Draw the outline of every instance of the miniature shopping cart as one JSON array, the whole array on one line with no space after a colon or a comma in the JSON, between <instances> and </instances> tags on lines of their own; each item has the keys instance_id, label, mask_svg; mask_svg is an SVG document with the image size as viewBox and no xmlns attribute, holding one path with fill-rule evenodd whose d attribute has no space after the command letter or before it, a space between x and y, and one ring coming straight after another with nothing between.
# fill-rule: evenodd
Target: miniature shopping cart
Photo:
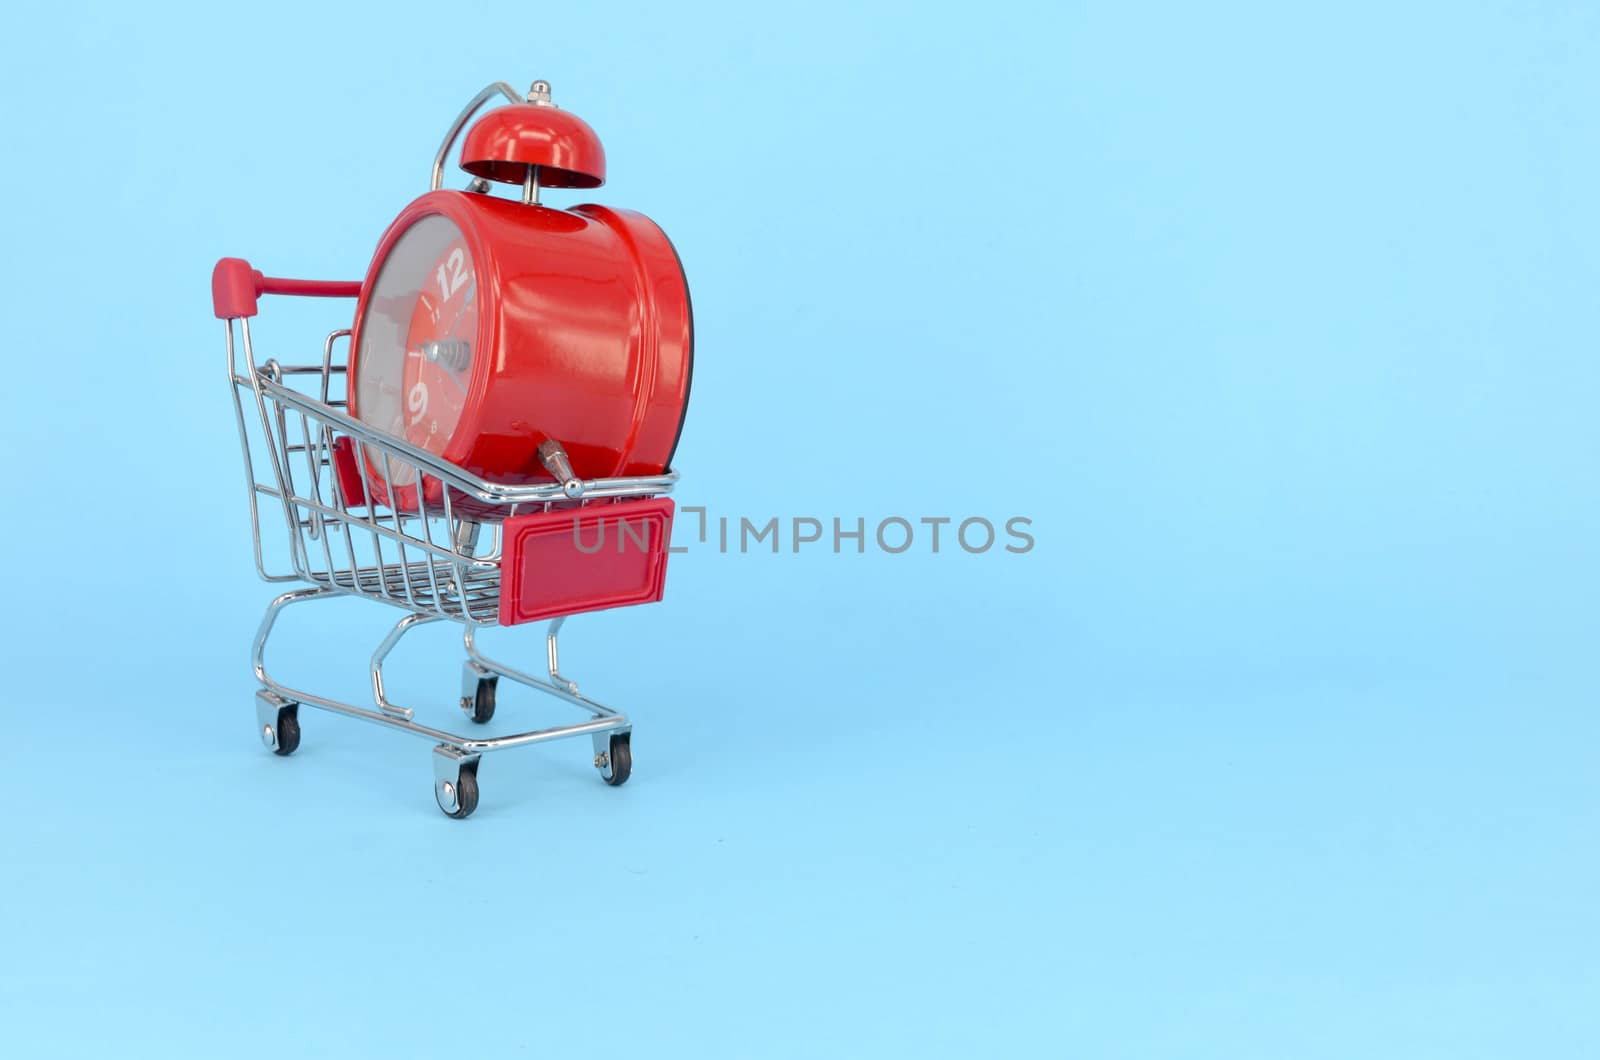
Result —
<instances>
[{"instance_id":1,"label":"miniature shopping cart","mask_svg":"<svg viewBox=\"0 0 1600 1060\"><path fill-rule=\"evenodd\" d=\"M630 724L627 716L584 696L559 670L556 638L567 615L661 599L670 535L675 474L662 459L659 473L585 477L573 467L580 450L554 435L538 440L537 470L507 483L451 462L433 447L353 415L352 327L339 327L326 336L319 359L258 358L250 327L261 295L359 299L364 306L384 293L371 274L364 283L293 280L266 277L240 259L222 259L212 277L216 316L226 321L229 375L246 473L257 572L268 582L304 582L270 601L253 642L257 721L262 742L278 756L291 755L301 743L300 706L316 707L421 737L433 744L434 789L439 808L454 819L468 817L479 803L478 766L483 753L571 737L591 737L594 766L608 785L622 785L631 772ZM409 630L441 619L461 624L464 652L458 706L474 724L492 719L501 678L548 694L584 712L581 722L502 735L463 735L432 726L390 698L384 681L384 662ZM403 612L370 658L371 703L349 703L290 686L269 673L264 655L279 614L292 605L345 595L380 601ZM479 627L547 620L545 674L532 674L485 657L474 640ZM462 168L498 150L496 165L521 165L519 183L574 187L576 169L554 167L548 154L527 160L526 136L472 153L469 133ZM496 92L522 105L494 112L500 121L549 122L548 88L542 81L524 102L501 83L489 87L463 111L439 152L441 161L470 116ZM481 179L464 192L441 192L438 161L428 202L510 216L510 200L478 203L488 193ZM409 343L408 357L446 361L472 354L470 338ZM262 536L282 532L288 543L287 570L268 561ZM545 218L572 213L539 207L536 192L522 201ZM575 167L571 149L555 160ZM496 252L480 241L478 256ZM451 294L443 265L438 278Z\"/></svg>"}]
</instances>

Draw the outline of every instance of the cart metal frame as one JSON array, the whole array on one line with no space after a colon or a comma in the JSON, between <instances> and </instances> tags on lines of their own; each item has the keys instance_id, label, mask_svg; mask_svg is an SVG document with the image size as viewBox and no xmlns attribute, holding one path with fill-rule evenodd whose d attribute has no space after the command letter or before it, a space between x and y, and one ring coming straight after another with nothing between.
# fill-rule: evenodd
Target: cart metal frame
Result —
<instances>
[{"instance_id":1,"label":"cart metal frame","mask_svg":"<svg viewBox=\"0 0 1600 1060\"><path fill-rule=\"evenodd\" d=\"M552 619L546 631L547 675L536 675L491 659L475 644L477 628L498 624L503 555L501 525L506 518L531 512L625 502L670 493L678 475L582 480L575 477L560 445L549 443L541 454L556 480L535 486L494 483L417 447L348 416L346 386L350 329L338 329L327 335L319 364L257 363L248 315L226 319L229 376L246 476L257 573L267 582L309 582L270 601L252 645L258 730L263 743L277 755L290 755L300 743L298 708L305 705L374 723L431 741L435 797L443 813L465 818L477 807L479 760L488 752L572 737L592 737L595 767L608 784L621 785L631 773L631 724L626 715L586 697L559 670L558 635L566 617ZM552 696L588 714L581 722L497 736L464 736L418 722L415 711L388 698L383 663L409 631L442 619L463 625L460 708L476 722L493 716L496 684L502 678ZM363 596L405 611L369 658L372 705L356 705L290 686L270 674L264 656L278 616L291 605L341 596ZM353 298L360 285L267 278L257 276L258 293ZM289 571L270 570L263 553L263 519L281 510L289 546ZM341 458L347 467L381 469L380 475L339 473ZM335 354L342 341L346 361Z\"/></svg>"}]
</instances>

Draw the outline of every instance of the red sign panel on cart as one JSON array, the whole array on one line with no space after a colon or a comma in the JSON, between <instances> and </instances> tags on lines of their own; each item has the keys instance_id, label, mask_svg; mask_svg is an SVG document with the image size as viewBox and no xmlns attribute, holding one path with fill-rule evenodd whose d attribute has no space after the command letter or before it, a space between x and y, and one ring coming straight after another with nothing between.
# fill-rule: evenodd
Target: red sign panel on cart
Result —
<instances>
[{"instance_id":1,"label":"red sign panel on cart","mask_svg":"<svg viewBox=\"0 0 1600 1060\"><path fill-rule=\"evenodd\" d=\"M607 503L513 517L504 522L504 552L499 621L504 626L583 612L658 601L662 598L674 506L668 497L616 503Z\"/></svg>"}]
</instances>

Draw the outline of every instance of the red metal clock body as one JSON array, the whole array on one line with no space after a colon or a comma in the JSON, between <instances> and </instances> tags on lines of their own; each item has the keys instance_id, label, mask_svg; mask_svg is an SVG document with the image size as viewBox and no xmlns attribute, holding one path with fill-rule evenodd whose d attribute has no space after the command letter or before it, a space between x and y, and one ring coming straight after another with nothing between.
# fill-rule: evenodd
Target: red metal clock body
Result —
<instances>
[{"instance_id":1,"label":"red metal clock body","mask_svg":"<svg viewBox=\"0 0 1600 1060\"><path fill-rule=\"evenodd\" d=\"M594 205L562 209L471 191L434 190L411 202L384 234L363 284L354 322L349 371L350 411L357 418L496 482L515 483L550 480L535 453L546 438L562 443L579 478L650 475L668 470L683 422L692 365L692 319L686 280L674 249L662 230L640 213ZM490 111L466 133L461 167L484 178L544 187L593 187L604 178L604 156L593 133L581 120L547 105L526 103ZM385 469L368 466L369 477L384 482ZM403 490L410 484L398 476L386 484Z\"/></svg>"}]
</instances>

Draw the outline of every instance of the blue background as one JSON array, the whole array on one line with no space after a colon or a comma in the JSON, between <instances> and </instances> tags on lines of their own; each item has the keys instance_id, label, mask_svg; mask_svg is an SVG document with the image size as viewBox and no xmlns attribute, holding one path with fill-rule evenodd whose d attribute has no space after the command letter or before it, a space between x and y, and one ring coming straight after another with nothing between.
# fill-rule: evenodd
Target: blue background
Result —
<instances>
[{"instance_id":1,"label":"blue background","mask_svg":"<svg viewBox=\"0 0 1600 1060\"><path fill-rule=\"evenodd\" d=\"M4 53L3 247L6 617L0 877L0 1053L17 1056L845 1056L1590 1057L1600 1053L1596 633L1600 15L1591 3L1160 3L871 6L210 5L185 11L47 4L12 13ZM679 500L731 517L1031 517L1032 553L682 554L662 605L574 620L563 642L566 670L636 720L634 782L609 790L572 743L486 758L480 812L456 824L433 806L427 745L307 710L300 754L279 761L255 743L247 647L269 588L255 581L208 269L227 253L281 275L356 278L387 221L421 189L439 135L462 102L488 80L538 77L605 138L612 180L596 198L651 213L676 240L694 289L699 345ZM284 619L277 666L305 686L360 696L366 656L394 613L354 600ZM451 722L459 651L441 627L421 631L391 680ZM334 303L303 313L278 301L260 319L265 353L304 354L340 319ZM491 641L538 664L536 631ZM531 698L502 717L567 717Z\"/></svg>"}]
</instances>

